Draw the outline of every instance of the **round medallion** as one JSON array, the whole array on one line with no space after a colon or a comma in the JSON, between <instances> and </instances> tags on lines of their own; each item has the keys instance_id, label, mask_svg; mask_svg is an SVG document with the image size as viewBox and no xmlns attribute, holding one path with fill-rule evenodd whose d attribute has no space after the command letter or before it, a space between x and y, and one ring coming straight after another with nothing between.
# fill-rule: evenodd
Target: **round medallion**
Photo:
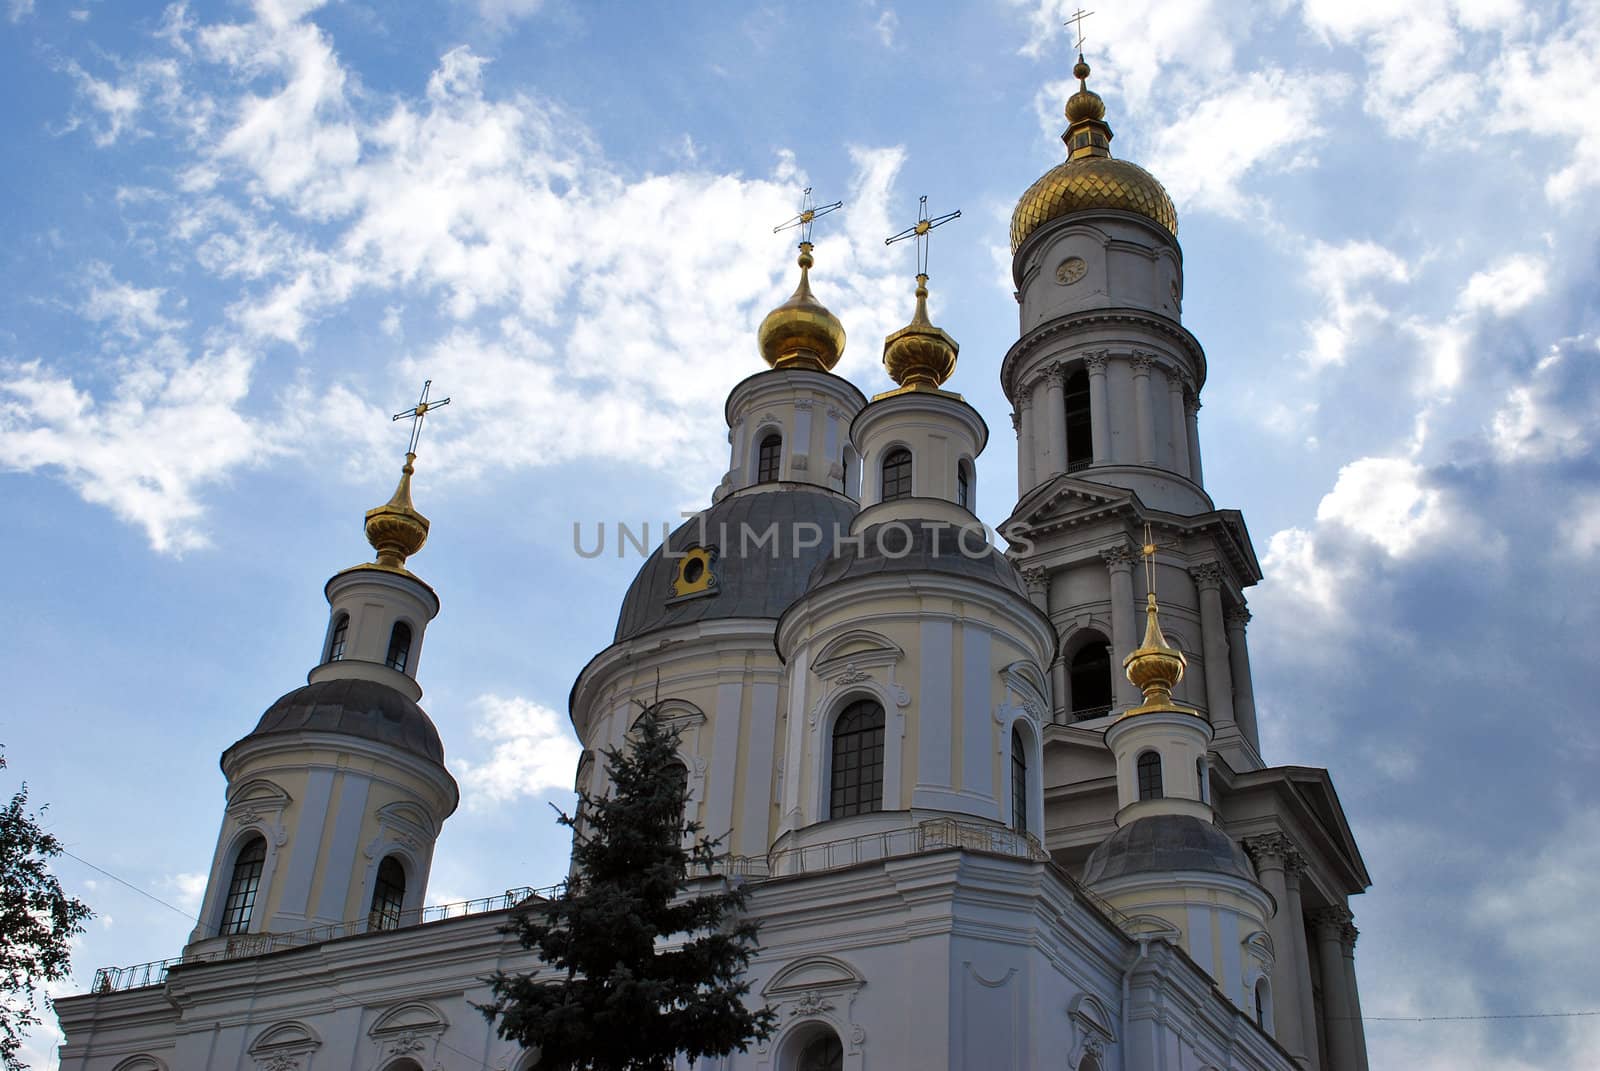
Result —
<instances>
[{"instance_id":1,"label":"round medallion","mask_svg":"<svg viewBox=\"0 0 1600 1071\"><path fill-rule=\"evenodd\" d=\"M1074 284L1085 276L1087 268L1087 264L1082 258L1074 256L1061 261L1056 270L1056 277L1059 283L1066 285Z\"/></svg>"}]
</instances>

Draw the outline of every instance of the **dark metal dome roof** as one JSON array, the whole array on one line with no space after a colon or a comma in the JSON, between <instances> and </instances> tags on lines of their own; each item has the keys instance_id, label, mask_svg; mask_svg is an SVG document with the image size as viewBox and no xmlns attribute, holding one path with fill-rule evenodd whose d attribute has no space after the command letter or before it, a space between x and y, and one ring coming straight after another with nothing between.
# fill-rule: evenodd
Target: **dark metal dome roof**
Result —
<instances>
[{"instance_id":1,"label":"dark metal dome roof","mask_svg":"<svg viewBox=\"0 0 1600 1071\"><path fill-rule=\"evenodd\" d=\"M864 529L858 546L855 542L840 546L840 554L828 556L813 569L806 591L850 579L901 573L943 573L993 584L1027 600L1026 590L1016 565L978 536L975 528L966 536L966 547L975 552L983 545L982 553L968 553L962 543L962 530L951 526L924 526L916 522L889 522Z\"/></svg>"},{"instance_id":2,"label":"dark metal dome roof","mask_svg":"<svg viewBox=\"0 0 1600 1071\"><path fill-rule=\"evenodd\" d=\"M1211 823L1190 815L1156 815L1141 818L1118 830L1097 847L1087 859L1082 880L1087 886L1136 873L1189 870L1219 873L1254 881L1256 876L1243 849L1222 830Z\"/></svg>"},{"instance_id":3,"label":"dark metal dome roof","mask_svg":"<svg viewBox=\"0 0 1600 1071\"><path fill-rule=\"evenodd\" d=\"M309 684L285 694L268 707L247 739L274 734L306 731L340 733L393 746L444 766L444 749L435 725L418 704L387 685L363 679L338 679Z\"/></svg>"},{"instance_id":4,"label":"dark metal dome roof","mask_svg":"<svg viewBox=\"0 0 1600 1071\"><path fill-rule=\"evenodd\" d=\"M702 543L717 547L715 593L674 600L671 592L680 560L664 558L661 547L652 553L634 579L622 603L614 639L618 643L656 630L708 619L747 618L776 618L805 590L808 577L817 563L833 553L835 532L847 537L850 522L859 507L851 500L823 489L789 485L756 493L733 495L673 531L666 544L675 554ZM798 547L797 542L815 539L814 531L799 528L808 522L820 528L820 540L815 547ZM776 532L775 540L756 545L770 529Z\"/></svg>"}]
</instances>

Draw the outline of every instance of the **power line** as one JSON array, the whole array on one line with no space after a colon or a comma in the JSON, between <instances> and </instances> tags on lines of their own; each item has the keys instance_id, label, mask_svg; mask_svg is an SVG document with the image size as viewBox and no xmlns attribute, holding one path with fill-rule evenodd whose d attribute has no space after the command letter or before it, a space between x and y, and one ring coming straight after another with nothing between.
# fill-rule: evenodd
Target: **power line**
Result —
<instances>
[{"instance_id":1,"label":"power line","mask_svg":"<svg viewBox=\"0 0 1600 1071\"><path fill-rule=\"evenodd\" d=\"M191 921L198 923L199 919L194 915L182 909L136 885L81 857L66 849L62 849L62 853L80 863L143 896L181 915Z\"/></svg>"},{"instance_id":2,"label":"power line","mask_svg":"<svg viewBox=\"0 0 1600 1071\"><path fill-rule=\"evenodd\" d=\"M1544 1019L1587 1017L1600 1016L1600 1010L1582 1011L1538 1012L1462 1015L1416 1016L1361 1016L1362 1020L1368 1022L1423 1022ZM1340 1017L1347 1019L1355 1017Z\"/></svg>"}]
</instances>

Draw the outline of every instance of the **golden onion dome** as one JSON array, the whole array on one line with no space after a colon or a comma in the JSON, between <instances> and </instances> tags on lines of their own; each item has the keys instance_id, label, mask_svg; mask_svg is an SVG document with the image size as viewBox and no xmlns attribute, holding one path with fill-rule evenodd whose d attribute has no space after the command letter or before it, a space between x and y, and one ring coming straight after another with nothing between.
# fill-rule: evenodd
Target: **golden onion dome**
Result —
<instances>
[{"instance_id":1,"label":"golden onion dome","mask_svg":"<svg viewBox=\"0 0 1600 1071\"><path fill-rule=\"evenodd\" d=\"M1086 82L1090 69L1081 56L1073 71L1081 86L1069 99L1065 110L1069 125L1062 137L1069 150L1069 159L1042 175L1020 198L1013 213L1010 232L1012 253L1016 252L1031 233L1046 222L1081 210L1114 209L1135 213L1151 219L1176 237L1178 224L1175 206L1160 182L1140 166L1110 156L1111 127L1104 122L1105 106L1101 96L1088 89Z\"/></svg>"},{"instance_id":2,"label":"golden onion dome","mask_svg":"<svg viewBox=\"0 0 1600 1071\"><path fill-rule=\"evenodd\" d=\"M960 347L949 334L931 323L927 308L927 274L918 274L917 280L915 313L910 323L885 338L883 362L891 378L903 388L920 389L938 389L953 373Z\"/></svg>"},{"instance_id":3,"label":"golden onion dome","mask_svg":"<svg viewBox=\"0 0 1600 1071\"><path fill-rule=\"evenodd\" d=\"M1152 592L1147 595L1147 627L1141 646L1126 657L1123 664L1127 678L1143 693L1145 704L1126 711L1126 715L1159 710L1188 710L1174 703L1171 693L1184 676L1186 660L1182 652L1169 646L1160 628L1156 595Z\"/></svg>"},{"instance_id":4,"label":"golden onion dome","mask_svg":"<svg viewBox=\"0 0 1600 1071\"><path fill-rule=\"evenodd\" d=\"M416 454L408 452L398 485L390 500L383 505L367 511L365 515L365 530L368 541L377 552L376 567L404 571L406 559L420 550L426 540L430 526L428 519L415 509L412 503L410 490Z\"/></svg>"},{"instance_id":5,"label":"golden onion dome","mask_svg":"<svg viewBox=\"0 0 1600 1071\"><path fill-rule=\"evenodd\" d=\"M802 242L798 261L801 271L800 281L795 292L786 302L769 312L758 329L758 345L765 360L772 368L829 371L837 364L845 348L846 336L841 322L813 296L809 284L809 269L813 263L811 242Z\"/></svg>"}]
</instances>

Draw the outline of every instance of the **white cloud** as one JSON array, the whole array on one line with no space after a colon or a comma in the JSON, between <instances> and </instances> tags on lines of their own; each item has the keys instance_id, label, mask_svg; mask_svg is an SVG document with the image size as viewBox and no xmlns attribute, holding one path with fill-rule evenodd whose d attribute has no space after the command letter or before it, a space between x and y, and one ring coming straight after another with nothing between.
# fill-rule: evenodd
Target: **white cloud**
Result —
<instances>
[{"instance_id":1,"label":"white cloud","mask_svg":"<svg viewBox=\"0 0 1600 1071\"><path fill-rule=\"evenodd\" d=\"M882 45L886 48L895 48L895 36L898 26L898 15L891 9L885 9L879 16L874 25L874 29L877 34Z\"/></svg>"},{"instance_id":2,"label":"white cloud","mask_svg":"<svg viewBox=\"0 0 1600 1071\"><path fill-rule=\"evenodd\" d=\"M1406 261L1385 247L1367 240L1348 240L1336 245L1316 240L1307 252L1308 282L1313 290L1323 295L1324 314L1306 326L1311 344L1303 356L1312 368L1342 364L1353 341L1365 327L1389 319L1388 306L1374 295L1370 284L1374 282L1404 283L1410 279L1411 271Z\"/></svg>"},{"instance_id":3,"label":"white cloud","mask_svg":"<svg viewBox=\"0 0 1600 1071\"><path fill-rule=\"evenodd\" d=\"M1452 521L1440 491L1426 486L1424 469L1411 460L1401 458L1365 457L1342 467L1334 487L1320 502L1315 516L1319 524L1335 524L1364 537L1392 557L1404 557L1444 535Z\"/></svg>"},{"instance_id":4,"label":"white cloud","mask_svg":"<svg viewBox=\"0 0 1600 1071\"><path fill-rule=\"evenodd\" d=\"M18 23L34 13L34 0L8 0L7 12L9 20L13 23Z\"/></svg>"},{"instance_id":5,"label":"white cloud","mask_svg":"<svg viewBox=\"0 0 1600 1071\"><path fill-rule=\"evenodd\" d=\"M1499 317L1506 317L1524 309L1547 290L1548 265L1542 258L1526 254L1518 254L1506 258L1495 267L1472 274L1462 292L1457 305L1465 312L1487 312Z\"/></svg>"},{"instance_id":6,"label":"white cloud","mask_svg":"<svg viewBox=\"0 0 1600 1071\"><path fill-rule=\"evenodd\" d=\"M162 288L141 288L116 280L107 264L91 264L86 273L90 283L88 295L78 309L85 319L107 326L125 339L136 341L151 334L165 334L183 328L183 321L162 314L161 308L166 291Z\"/></svg>"},{"instance_id":7,"label":"white cloud","mask_svg":"<svg viewBox=\"0 0 1600 1071\"><path fill-rule=\"evenodd\" d=\"M1490 439L1497 456L1513 462L1550 461L1584 457L1593 449L1600 432L1593 409L1584 398L1571 396L1569 384L1575 373L1581 374L1586 365L1600 360L1600 345L1591 339L1578 338L1552 347L1536 366L1526 381L1511 388L1502 406L1491 416Z\"/></svg>"},{"instance_id":8,"label":"white cloud","mask_svg":"<svg viewBox=\"0 0 1600 1071\"><path fill-rule=\"evenodd\" d=\"M482 810L492 806L571 787L580 749L564 717L550 708L523 698L485 695L477 699L480 715L472 731L475 738L493 743L488 759L478 761L457 761L469 810Z\"/></svg>"},{"instance_id":9,"label":"white cloud","mask_svg":"<svg viewBox=\"0 0 1600 1071\"><path fill-rule=\"evenodd\" d=\"M199 911L209 876L201 872L184 872L165 877L162 882L163 888L168 891L175 905L193 914Z\"/></svg>"}]
</instances>

